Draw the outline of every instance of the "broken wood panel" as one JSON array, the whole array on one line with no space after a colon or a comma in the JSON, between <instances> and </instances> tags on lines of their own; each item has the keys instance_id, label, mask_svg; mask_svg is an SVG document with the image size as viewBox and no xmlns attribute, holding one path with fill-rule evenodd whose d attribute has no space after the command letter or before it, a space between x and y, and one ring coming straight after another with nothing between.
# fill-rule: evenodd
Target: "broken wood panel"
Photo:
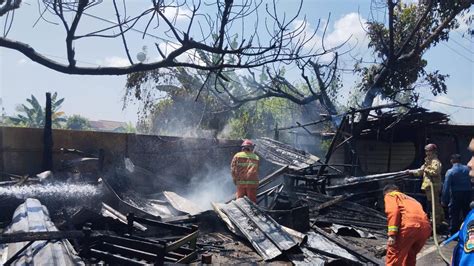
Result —
<instances>
[{"instance_id":1,"label":"broken wood panel","mask_svg":"<svg viewBox=\"0 0 474 266\"><path fill-rule=\"evenodd\" d=\"M256 250L265 260L269 260L277 257L282 254L282 253L274 243L267 237L263 231L259 229L253 221L243 212L232 202L224 206L220 209L228 216L230 220L234 223L250 242Z\"/></svg>"},{"instance_id":2,"label":"broken wood panel","mask_svg":"<svg viewBox=\"0 0 474 266\"><path fill-rule=\"evenodd\" d=\"M239 198L233 203L250 218L278 247L280 250L285 251L291 249L298 244L283 230L281 226L277 223L268 215L256 208L256 207L248 198L244 197L245 198Z\"/></svg>"},{"instance_id":3,"label":"broken wood panel","mask_svg":"<svg viewBox=\"0 0 474 266\"><path fill-rule=\"evenodd\" d=\"M114 209L110 206L102 202L102 207L100 213L101 211L102 216L107 217L111 217L109 218L115 219L124 224L127 224L127 218L125 215ZM133 222L133 226L138 229L142 231L146 231L147 229L146 227L136 222Z\"/></svg>"}]
</instances>

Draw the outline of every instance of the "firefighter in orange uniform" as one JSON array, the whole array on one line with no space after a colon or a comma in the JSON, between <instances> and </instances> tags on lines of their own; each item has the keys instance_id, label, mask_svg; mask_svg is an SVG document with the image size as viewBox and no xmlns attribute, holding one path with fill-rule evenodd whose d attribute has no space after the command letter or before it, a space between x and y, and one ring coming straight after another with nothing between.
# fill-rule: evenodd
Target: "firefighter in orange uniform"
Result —
<instances>
[{"instance_id":1,"label":"firefighter in orange uniform","mask_svg":"<svg viewBox=\"0 0 474 266\"><path fill-rule=\"evenodd\" d=\"M385 212L387 216L388 228L388 235L386 261L386 265L406 265L411 266L416 264L416 254L420 251L431 234L431 227L427 216L419 202L412 198L400 192L398 187L392 183L384 187Z\"/></svg>"},{"instance_id":2,"label":"firefighter in orange uniform","mask_svg":"<svg viewBox=\"0 0 474 266\"><path fill-rule=\"evenodd\" d=\"M256 199L257 190L259 183L258 175L259 163L259 157L253 152L254 144L249 140L244 140L241 146L242 151L235 154L232 161L231 166L231 171L234 184L237 186L237 191L236 198L240 198L246 196L255 203Z\"/></svg>"}]
</instances>

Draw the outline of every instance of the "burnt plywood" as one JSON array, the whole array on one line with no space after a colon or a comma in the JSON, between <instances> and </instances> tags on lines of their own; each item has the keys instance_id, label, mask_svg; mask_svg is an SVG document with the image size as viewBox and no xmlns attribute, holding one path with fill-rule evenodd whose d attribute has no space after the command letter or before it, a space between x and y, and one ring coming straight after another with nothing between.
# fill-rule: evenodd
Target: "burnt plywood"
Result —
<instances>
[{"instance_id":1,"label":"burnt plywood","mask_svg":"<svg viewBox=\"0 0 474 266\"><path fill-rule=\"evenodd\" d=\"M381 173L387 171L390 153L391 151L390 166L390 171L398 171L406 169L412 164L415 159L416 151L414 142L398 142L392 143L392 146L390 150L390 144L391 143L373 140L359 140L356 144L357 155L360 162L361 169L366 173Z\"/></svg>"}]
</instances>

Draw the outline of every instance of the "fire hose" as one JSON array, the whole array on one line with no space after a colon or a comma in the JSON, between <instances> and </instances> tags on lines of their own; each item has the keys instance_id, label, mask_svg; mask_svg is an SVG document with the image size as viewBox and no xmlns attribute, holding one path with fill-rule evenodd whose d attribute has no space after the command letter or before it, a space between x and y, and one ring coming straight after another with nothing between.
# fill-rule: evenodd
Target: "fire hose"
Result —
<instances>
[{"instance_id":1,"label":"fire hose","mask_svg":"<svg viewBox=\"0 0 474 266\"><path fill-rule=\"evenodd\" d=\"M432 212L432 220L433 236L434 242L438 252L441 257L448 265L450 264L450 260L449 260L443 255L441 251L440 246L437 239L436 224L436 213L435 204L434 189L432 184L431 181L429 185L430 187L431 194Z\"/></svg>"}]
</instances>

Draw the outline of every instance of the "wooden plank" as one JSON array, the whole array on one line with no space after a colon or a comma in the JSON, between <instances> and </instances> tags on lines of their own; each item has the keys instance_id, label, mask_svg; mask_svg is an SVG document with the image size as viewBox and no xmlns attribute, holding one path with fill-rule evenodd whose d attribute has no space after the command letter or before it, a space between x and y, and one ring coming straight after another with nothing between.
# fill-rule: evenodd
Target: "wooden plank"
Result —
<instances>
[{"instance_id":1,"label":"wooden plank","mask_svg":"<svg viewBox=\"0 0 474 266\"><path fill-rule=\"evenodd\" d=\"M0 244L9 243L24 242L29 241L48 240L61 239L78 238L82 238L85 236L83 231L76 230L72 231L55 231L33 232L22 232L16 233L0 234Z\"/></svg>"},{"instance_id":2,"label":"wooden plank","mask_svg":"<svg viewBox=\"0 0 474 266\"><path fill-rule=\"evenodd\" d=\"M323 203L315 208L315 210L319 211L325 208L332 206L345 200L353 195L354 194L348 194L346 195L342 195L338 196L333 199Z\"/></svg>"},{"instance_id":3,"label":"wooden plank","mask_svg":"<svg viewBox=\"0 0 474 266\"><path fill-rule=\"evenodd\" d=\"M280 175L286 173L290 167L287 165L280 168L276 171L270 174L261 180L260 180L259 184L259 188L260 188L271 182L274 178L280 176Z\"/></svg>"}]
</instances>

